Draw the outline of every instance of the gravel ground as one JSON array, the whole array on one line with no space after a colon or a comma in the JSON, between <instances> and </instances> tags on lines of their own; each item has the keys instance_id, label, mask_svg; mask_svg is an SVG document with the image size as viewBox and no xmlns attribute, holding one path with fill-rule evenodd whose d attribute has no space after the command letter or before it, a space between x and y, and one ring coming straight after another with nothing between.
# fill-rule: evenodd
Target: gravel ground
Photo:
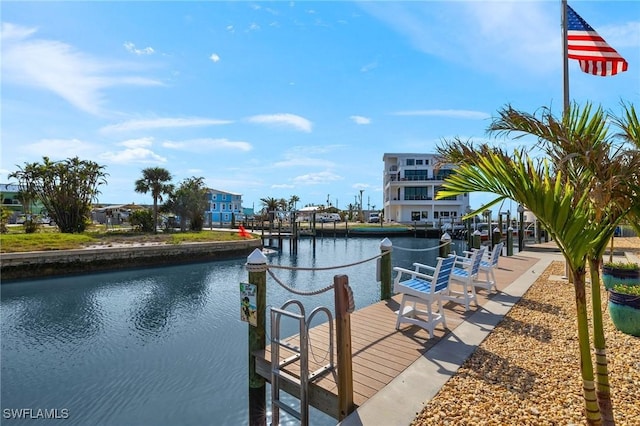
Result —
<instances>
[{"instance_id":1,"label":"gravel ground","mask_svg":"<svg viewBox=\"0 0 640 426\"><path fill-rule=\"evenodd\" d=\"M532 286L519 302L432 400L426 402L423 410L411 425L584 425L583 408L573 286L560 278L564 273L564 262L554 262ZM606 308L606 293L603 293L604 321L615 419L618 425L640 425L640 338L621 333L614 328ZM618 238L615 243L615 248L640 253L640 238Z\"/></svg>"}]
</instances>

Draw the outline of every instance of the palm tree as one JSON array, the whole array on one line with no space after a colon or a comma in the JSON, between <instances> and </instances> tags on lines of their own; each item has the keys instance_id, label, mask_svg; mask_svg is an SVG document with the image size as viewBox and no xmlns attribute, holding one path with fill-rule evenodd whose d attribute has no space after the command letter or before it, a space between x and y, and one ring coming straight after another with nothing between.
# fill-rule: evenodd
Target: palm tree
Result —
<instances>
[{"instance_id":1,"label":"palm tree","mask_svg":"<svg viewBox=\"0 0 640 426\"><path fill-rule=\"evenodd\" d=\"M153 199L154 227L154 233L157 233L158 215L158 201L163 201L163 195L170 195L175 187L169 183L172 179L170 172L163 168L159 167L153 167L151 168L142 169L142 178L137 180L135 183L135 191L144 194L151 192Z\"/></svg>"},{"instance_id":2,"label":"palm tree","mask_svg":"<svg viewBox=\"0 0 640 426\"><path fill-rule=\"evenodd\" d=\"M288 201L289 209L295 211L297 206L297 202L301 201L300 200L299 196L295 195L291 195Z\"/></svg>"},{"instance_id":3,"label":"palm tree","mask_svg":"<svg viewBox=\"0 0 640 426\"><path fill-rule=\"evenodd\" d=\"M586 264L601 255L618 222L630 210L621 207L624 193L630 189L621 184L621 164L636 164L637 159L617 155L606 128L606 117L600 108L592 114L589 104L581 112L575 107L560 120L555 119L548 109L543 109L542 118L516 111L508 106L500 112L500 117L492 123L488 132L516 132L538 136L540 145L549 156L551 160L539 160L537 164L523 151L517 151L512 155L484 144L478 147L456 140L438 150L446 161L459 163L459 169L444 184L445 190L438 194L438 198L475 191L493 192L499 196L485 208L508 198L527 206L547 229L562 251L572 274L576 300L581 365L587 420L591 424L598 424L603 420L613 423L613 410L610 397L601 312L600 284L591 285L594 316L594 342L597 364L597 393L594 384L594 374L590 351L586 301ZM602 196L605 189L611 194L620 194L609 198ZM592 282L599 283L599 274L595 280L592 276Z\"/></svg>"},{"instance_id":4,"label":"palm tree","mask_svg":"<svg viewBox=\"0 0 640 426\"><path fill-rule=\"evenodd\" d=\"M630 195L639 192L633 190L633 183L637 183L637 172L640 168L640 155L638 150L627 150L609 133L607 115L602 108L593 109L590 103L581 109L574 104L560 120L555 118L548 108L543 108L540 117L516 111L509 107L501 111L500 118L493 122L489 131L503 133L520 132L538 137L540 147L545 151L556 171L564 173L579 191L588 194L589 213L591 217L590 225L601 230L601 235L587 254L590 272L592 301L593 335L596 358L596 379L598 403L605 424L614 424L607 365L600 290L600 268L603 255L619 221L632 211L633 206L638 204L637 196L633 199Z\"/></svg>"},{"instance_id":5,"label":"palm tree","mask_svg":"<svg viewBox=\"0 0 640 426\"><path fill-rule=\"evenodd\" d=\"M266 197L260 199L264 209L269 215L269 222L273 223L275 216L275 212L279 210L281 205L281 200L271 197Z\"/></svg>"}]
</instances>

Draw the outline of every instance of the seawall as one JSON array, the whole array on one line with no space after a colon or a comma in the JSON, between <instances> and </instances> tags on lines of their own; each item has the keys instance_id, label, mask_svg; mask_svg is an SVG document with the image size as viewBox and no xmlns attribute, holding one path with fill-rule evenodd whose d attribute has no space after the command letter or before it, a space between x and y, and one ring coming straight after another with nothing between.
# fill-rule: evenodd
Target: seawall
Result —
<instances>
[{"instance_id":1,"label":"seawall","mask_svg":"<svg viewBox=\"0 0 640 426\"><path fill-rule=\"evenodd\" d=\"M134 245L66 250L17 253L5 253L1 255L0 266L0 271L2 282L74 274L81 274L133 268L165 266L184 263L200 262L238 258L248 256L254 249L262 247L260 239L250 239L252 240L194 243L151 245Z\"/></svg>"}]
</instances>

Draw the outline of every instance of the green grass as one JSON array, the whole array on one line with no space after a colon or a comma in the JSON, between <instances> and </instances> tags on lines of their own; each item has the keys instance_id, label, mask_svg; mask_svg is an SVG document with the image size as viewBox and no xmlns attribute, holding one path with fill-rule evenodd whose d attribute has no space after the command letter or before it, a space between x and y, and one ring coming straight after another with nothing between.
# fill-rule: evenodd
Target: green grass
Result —
<instances>
[{"instance_id":1,"label":"green grass","mask_svg":"<svg viewBox=\"0 0 640 426\"><path fill-rule=\"evenodd\" d=\"M245 239L239 236L238 232L211 231L176 233L147 234L123 230L107 232L103 229L92 229L81 234L65 234L46 228L31 234L25 234L21 227L13 227L8 234L0 234L0 252L5 253L57 250L79 249L92 244L110 245L115 244L129 244L155 242L163 242L169 244L177 244L197 242L234 241Z\"/></svg>"},{"instance_id":2,"label":"green grass","mask_svg":"<svg viewBox=\"0 0 640 426\"><path fill-rule=\"evenodd\" d=\"M10 233L0 235L0 252L5 253L52 250L62 250L79 248L86 244L89 244L98 240L89 235L83 234L66 234L47 232L37 232L39 233L26 234Z\"/></svg>"}]
</instances>

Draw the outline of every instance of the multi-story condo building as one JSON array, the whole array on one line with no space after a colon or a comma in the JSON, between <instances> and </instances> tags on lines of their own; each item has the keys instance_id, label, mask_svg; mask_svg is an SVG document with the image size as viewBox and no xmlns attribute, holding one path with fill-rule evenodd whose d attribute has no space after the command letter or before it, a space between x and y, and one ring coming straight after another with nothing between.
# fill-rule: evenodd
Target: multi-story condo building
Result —
<instances>
[{"instance_id":1,"label":"multi-story condo building","mask_svg":"<svg viewBox=\"0 0 640 426\"><path fill-rule=\"evenodd\" d=\"M205 213L205 223L212 224L231 223L233 214L236 221L241 221L244 217L244 211L242 205L242 195L240 194L208 188L207 193L208 209Z\"/></svg>"},{"instance_id":2,"label":"multi-story condo building","mask_svg":"<svg viewBox=\"0 0 640 426\"><path fill-rule=\"evenodd\" d=\"M448 164L438 164L438 158L436 154L404 153L385 153L383 157L384 167L383 190L384 212L384 221L393 221L399 223L428 223L435 227L440 224L451 223L458 223L469 207L469 194L449 197L439 200L434 199L440 189L444 179L453 172L455 166Z\"/></svg>"}]
</instances>

